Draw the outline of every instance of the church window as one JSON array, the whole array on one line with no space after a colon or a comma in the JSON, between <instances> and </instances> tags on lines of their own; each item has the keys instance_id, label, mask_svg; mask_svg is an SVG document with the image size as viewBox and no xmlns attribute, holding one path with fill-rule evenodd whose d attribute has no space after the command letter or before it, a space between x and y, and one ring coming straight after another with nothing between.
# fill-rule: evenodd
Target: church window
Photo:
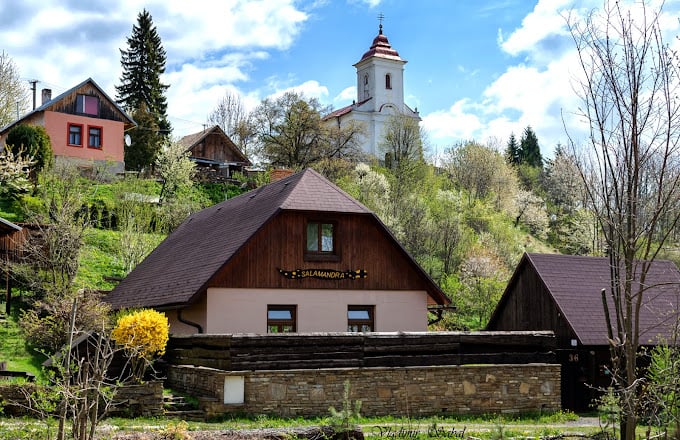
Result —
<instances>
[{"instance_id":1,"label":"church window","mask_svg":"<svg viewBox=\"0 0 680 440\"><path fill-rule=\"evenodd\" d=\"M385 77L385 88L388 89L392 89L391 80L391 76L390 74L386 74Z\"/></svg>"},{"instance_id":2,"label":"church window","mask_svg":"<svg viewBox=\"0 0 680 440\"><path fill-rule=\"evenodd\" d=\"M368 75L365 75L364 78L364 99L368 99L370 95L369 94L369 88L368 84L369 80L368 79Z\"/></svg>"}]
</instances>

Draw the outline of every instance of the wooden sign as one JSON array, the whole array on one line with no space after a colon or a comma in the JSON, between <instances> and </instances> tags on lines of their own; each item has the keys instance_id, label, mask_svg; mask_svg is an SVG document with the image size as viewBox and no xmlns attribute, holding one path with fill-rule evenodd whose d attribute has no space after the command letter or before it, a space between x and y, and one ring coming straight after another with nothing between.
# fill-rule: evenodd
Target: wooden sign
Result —
<instances>
[{"instance_id":1,"label":"wooden sign","mask_svg":"<svg viewBox=\"0 0 680 440\"><path fill-rule=\"evenodd\" d=\"M349 270L343 271L327 269L299 269L288 271L282 269L278 269L279 273L283 276L289 279L295 279L312 278L328 280L339 280L346 279L353 280L367 277L367 272L364 270Z\"/></svg>"}]
</instances>

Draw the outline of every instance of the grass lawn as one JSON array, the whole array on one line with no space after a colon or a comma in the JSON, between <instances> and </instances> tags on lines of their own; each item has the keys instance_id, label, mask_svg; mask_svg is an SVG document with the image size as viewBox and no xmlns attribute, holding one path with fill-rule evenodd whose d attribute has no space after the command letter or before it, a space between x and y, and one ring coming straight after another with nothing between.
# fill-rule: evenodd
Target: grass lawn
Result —
<instances>
[{"instance_id":1,"label":"grass lawn","mask_svg":"<svg viewBox=\"0 0 680 440\"><path fill-rule=\"evenodd\" d=\"M388 417L372 418L361 418L358 423L367 438L406 439L472 438L494 440L516 438L541 438L561 436L592 437L603 432L596 418L581 418L570 413L558 413L553 415L536 415L505 417L494 415L483 417L434 417L418 419ZM231 417L212 422L186 422L179 419L153 418L124 419L118 418L105 419L99 426L100 438L115 438L122 433L147 433L148 439L171 438L194 438L191 432L207 431L278 429L283 431L287 428L318 426L327 424L327 418L298 418L286 419L263 416L257 417ZM22 439L45 438L47 431L47 422L33 419L0 419L0 439ZM56 422L52 420L48 423L53 436L56 429ZM185 437L175 435L180 433L189 434ZM640 434L644 434L644 428L640 428Z\"/></svg>"},{"instance_id":2,"label":"grass lawn","mask_svg":"<svg viewBox=\"0 0 680 440\"><path fill-rule=\"evenodd\" d=\"M12 304L11 312L10 316L4 316L5 302L0 302L0 309L3 313L1 315L4 319L0 321L0 361L7 362L6 370L17 371L23 371L31 373L38 377L42 374L41 364L45 359L45 357L36 352L30 351L26 345L18 323L22 305L17 299Z\"/></svg>"}]
</instances>

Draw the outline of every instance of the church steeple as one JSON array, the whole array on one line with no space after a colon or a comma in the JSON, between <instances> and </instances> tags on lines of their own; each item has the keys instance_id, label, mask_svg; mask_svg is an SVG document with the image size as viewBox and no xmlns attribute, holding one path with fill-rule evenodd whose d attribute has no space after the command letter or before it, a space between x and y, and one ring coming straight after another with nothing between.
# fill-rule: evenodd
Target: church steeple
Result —
<instances>
[{"instance_id":1,"label":"church steeple","mask_svg":"<svg viewBox=\"0 0 680 440\"><path fill-rule=\"evenodd\" d=\"M401 60L397 51L391 47L387 37L383 33L383 26L380 22L379 29L379 33L374 39L368 51L364 53L360 61L360 62L366 59L374 56L379 57L397 60Z\"/></svg>"},{"instance_id":2,"label":"church steeple","mask_svg":"<svg viewBox=\"0 0 680 440\"><path fill-rule=\"evenodd\" d=\"M406 61L402 59L396 49L391 46L387 37L383 32L383 26L382 21L384 17L380 14L379 34L374 38L369 49L354 66L357 70L357 102L363 104L362 109L369 111L379 112L387 106L391 107L394 111L401 112L403 105L403 71Z\"/></svg>"},{"instance_id":3,"label":"church steeple","mask_svg":"<svg viewBox=\"0 0 680 440\"><path fill-rule=\"evenodd\" d=\"M378 35L374 38L369 49L354 66L356 70L357 98L351 105L331 113L327 120L340 127L349 122L359 122L367 128L363 137L362 148L365 152L378 157L382 155L379 145L383 141L385 126L391 116L398 114L420 122L420 116L404 103L404 65L408 62L400 57L398 52L392 47L383 32L382 13L379 17Z\"/></svg>"}]
</instances>

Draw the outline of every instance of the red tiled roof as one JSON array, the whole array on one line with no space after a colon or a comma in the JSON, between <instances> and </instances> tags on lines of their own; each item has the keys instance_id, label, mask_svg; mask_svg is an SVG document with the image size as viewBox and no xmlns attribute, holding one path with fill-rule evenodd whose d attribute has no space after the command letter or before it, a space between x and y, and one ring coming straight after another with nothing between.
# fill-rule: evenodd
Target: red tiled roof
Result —
<instances>
[{"instance_id":1,"label":"red tiled roof","mask_svg":"<svg viewBox=\"0 0 680 440\"><path fill-rule=\"evenodd\" d=\"M583 345L607 345L606 321L601 296L601 290L606 288L610 315L615 326L613 302L610 297L610 266L609 259L605 257L598 257L526 253L517 270L527 269L529 264L533 267L554 299L560 311L572 328ZM651 264L645 283L648 289L644 293L642 306L639 313L640 323L640 345L656 343L659 334L669 341L677 318L680 295L680 272L673 262L665 260L656 260ZM506 292L510 290L510 283Z\"/></svg>"},{"instance_id":2,"label":"red tiled roof","mask_svg":"<svg viewBox=\"0 0 680 440\"><path fill-rule=\"evenodd\" d=\"M191 215L174 231L107 296L105 300L117 308L134 307L164 307L187 304L197 295L205 290L206 283L262 226L282 210L316 211L363 214L374 216L372 212L313 170L308 169L208 208ZM434 284L431 293L438 301L449 302ZM427 275L419 269L428 280Z\"/></svg>"},{"instance_id":3,"label":"red tiled roof","mask_svg":"<svg viewBox=\"0 0 680 440\"><path fill-rule=\"evenodd\" d=\"M336 117L339 117L351 112L356 108L360 107L365 103L371 100L373 97L366 98L368 99L363 100L358 103L354 103L336 110L335 110L322 118L326 120Z\"/></svg>"}]
</instances>

